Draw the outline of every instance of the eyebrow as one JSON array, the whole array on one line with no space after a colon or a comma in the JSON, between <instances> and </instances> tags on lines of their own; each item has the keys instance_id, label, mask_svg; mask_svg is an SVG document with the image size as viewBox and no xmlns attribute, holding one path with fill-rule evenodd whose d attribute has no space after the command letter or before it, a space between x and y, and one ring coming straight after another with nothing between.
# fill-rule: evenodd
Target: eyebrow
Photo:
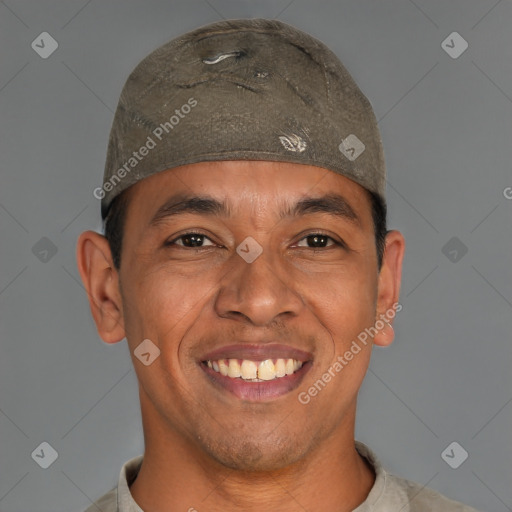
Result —
<instances>
[{"instance_id":1,"label":"eyebrow","mask_svg":"<svg viewBox=\"0 0 512 512\"><path fill-rule=\"evenodd\" d=\"M232 210L225 201L220 201L210 196L195 196L183 194L179 194L171 197L159 208L150 221L150 225L156 225L171 217L189 213L190 214L211 215L227 217L231 216ZM279 214L280 219L316 213L325 213L351 222L360 225L361 221L347 200L341 195L334 193L330 193L317 197L306 196L292 205L287 205Z\"/></svg>"}]
</instances>

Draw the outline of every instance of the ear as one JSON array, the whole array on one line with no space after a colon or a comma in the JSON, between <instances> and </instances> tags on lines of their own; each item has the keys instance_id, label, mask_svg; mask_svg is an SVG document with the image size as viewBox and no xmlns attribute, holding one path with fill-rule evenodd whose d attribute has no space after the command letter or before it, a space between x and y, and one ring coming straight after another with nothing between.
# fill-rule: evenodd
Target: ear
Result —
<instances>
[{"instance_id":1,"label":"ear","mask_svg":"<svg viewBox=\"0 0 512 512\"><path fill-rule=\"evenodd\" d=\"M107 239L103 236L93 231L86 231L78 237L76 254L78 269L89 299L91 311L100 337L107 343L116 343L125 337L124 323L121 296L119 289L119 276L114 266L110 249Z\"/></svg>"},{"instance_id":2,"label":"ear","mask_svg":"<svg viewBox=\"0 0 512 512\"><path fill-rule=\"evenodd\" d=\"M398 231L394 230L388 232L386 236L382 266L379 274L378 285L376 326L382 326L375 335L373 340L375 345L383 346L387 346L391 344L394 338L394 333L392 325L393 319L397 311L401 310L401 306L398 302L401 282L402 264L405 248L405 241L403 235Z\"/></svg>"}]
</instances>

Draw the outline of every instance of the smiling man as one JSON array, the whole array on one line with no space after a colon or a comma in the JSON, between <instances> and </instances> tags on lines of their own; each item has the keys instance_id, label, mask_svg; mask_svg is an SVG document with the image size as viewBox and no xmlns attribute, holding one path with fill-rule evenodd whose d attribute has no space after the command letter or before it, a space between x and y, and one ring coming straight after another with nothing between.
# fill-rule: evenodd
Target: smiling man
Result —
<instances>
[{"instance_id":1,"label":"smiling man","mask_svg":"<svg viewBox=\"0 0 512 512\"><path fill-rule=\"evenodd\" d=\"M122 92L111 131L103 185L93 192L101 201L106 236L88 230L80 236L77 249L78 264L100 337L109 344L127 338L138 381L146 453L125 463L117 486L88 509L106 512L231 511L469 511L473 510L412 482L387 474L369 448L354 439L357 394L368 367L373 344L384 346L393 342L393 318L400 308L399 293L404 241L399 231L386 231L385 170L379 130L370 104L335 55L316 39L281 22L266 20L234 20L209 25L169 42L144 59L130 75Z\"/></svg>"}]
</instances>

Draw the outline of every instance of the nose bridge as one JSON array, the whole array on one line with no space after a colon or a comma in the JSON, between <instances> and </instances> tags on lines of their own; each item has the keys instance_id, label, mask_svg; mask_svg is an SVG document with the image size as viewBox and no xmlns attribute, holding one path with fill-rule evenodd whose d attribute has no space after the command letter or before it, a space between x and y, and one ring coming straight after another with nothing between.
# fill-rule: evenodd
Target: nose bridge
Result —
<instances>
[{"instance_id":1,"label":"nose bridge","mask_svg":"<svg viewBox=\"0 0 512 512\"><path fill-rule=\"evenodd\" d=\"M270 250L262 250L258 251L254 240L246 240L237 247L237 254L233 255L233 265L224 277L216 302L217 313L221 316L237 316L241 314L256 325L266 325L272 322L282 313L298 314L303 304L302 300L290 284L290 279L283 278L279 256L274 255Z\"/></svg>"}]
</instances>

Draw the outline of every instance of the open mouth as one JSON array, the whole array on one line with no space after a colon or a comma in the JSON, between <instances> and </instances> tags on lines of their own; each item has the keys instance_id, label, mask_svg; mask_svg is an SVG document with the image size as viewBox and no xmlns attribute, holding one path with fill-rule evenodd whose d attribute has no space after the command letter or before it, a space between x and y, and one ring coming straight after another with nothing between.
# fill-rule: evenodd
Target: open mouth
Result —
<instances>
[{"instance_id":1,"label":"open mouth","mask_svg":"<svg viewBox=\"0 0 512 512\"><path fill-rule=\"evenodd\" d=\"M259 361L244 359L229 359L207 360L201 362L200 366L207 376L209 381L220 391L227 391L242 400L252 402L264 402L276 399L289 393L298 387L311 367L312 361L303 361L281 358L279 359L267 359Z\"/></svg>"},{"instance_id":2,"label":"open mouth","mask_svg":"<svg viewBox=\"0 0 512 512\"><path fill-rule=\"evenodd\" d=\"M256 402L272 400L287 394L299 386L305 375L312 366L313 354L289 345L268 342L259 344L241 343L220 347L203 355L197 362L210 383L220 392L228 392L245 401Z\"/></svg>"}]
</instances>

